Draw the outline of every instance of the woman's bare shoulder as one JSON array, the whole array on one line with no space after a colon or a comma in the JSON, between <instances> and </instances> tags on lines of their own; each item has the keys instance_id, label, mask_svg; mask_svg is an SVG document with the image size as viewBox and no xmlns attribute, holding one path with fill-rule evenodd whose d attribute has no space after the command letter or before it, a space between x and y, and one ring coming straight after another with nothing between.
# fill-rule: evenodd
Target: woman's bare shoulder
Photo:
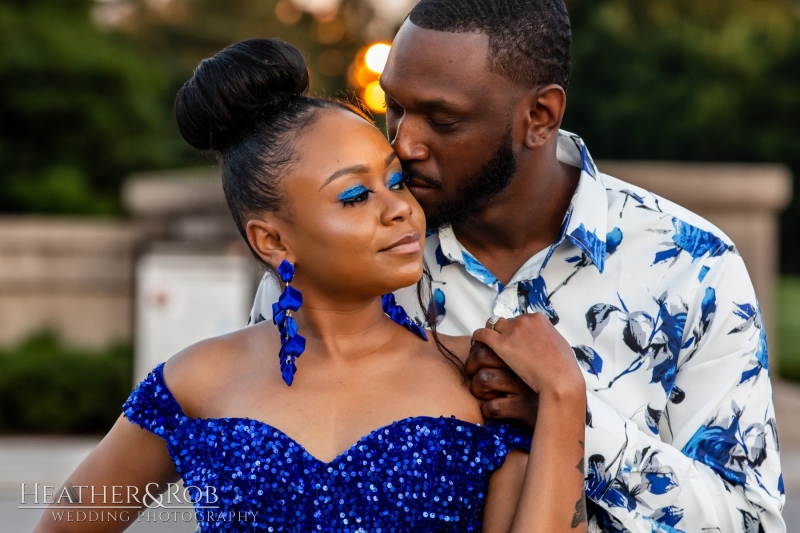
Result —
<instances>
[{"instance_id":1,"label":"woman's bare shoulder","mask_svg":"<svg viewBox=\"0 0 800 533\"><path fill-rule=\"evenodd\" d=\"M270 328L266 328L262 323L219 336L200 341L180 351L168 359L163 370L164 380L172 394L187 414L198 411L199 402L206 401L219 384L229 382L245 365L244 363L258 346L263 346L271 340Z\"/></svg>"},{"instance_id":2,"label":"woman's bare shoulder","mask_svg":"<svg viewBox=\"0 0 800 533\"><path fill-rule=\"evenodd\" d=\"M438 338L443 345L457 356L462 363L466 361L471 345L471 337L463 335L461 336L452 336L439 333L437 334Z\"/></svg>"}]
</instances>

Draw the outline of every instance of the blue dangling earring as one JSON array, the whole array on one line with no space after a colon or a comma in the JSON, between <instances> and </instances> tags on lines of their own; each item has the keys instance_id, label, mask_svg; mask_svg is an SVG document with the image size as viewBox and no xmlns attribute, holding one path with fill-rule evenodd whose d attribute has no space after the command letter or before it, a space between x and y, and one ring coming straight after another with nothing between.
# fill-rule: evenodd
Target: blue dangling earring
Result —
<instances>
[{"instance_id":1,"label":"blue dangling earring","mask_svg":"<svg viewBox=\"0 0 800 533\"><path fill-rule=\"evenodd\" d=\"M382 304L384 312L394 321L400 325L405 327L426 341L428 340L425 330L410 318L404 308L397 303L393 293L382 295Z\"/></svg>"},{"instance_id":2,"label":"blue dangling earring","mask_svg":"<svg viewBox=\"0 0 800 533\"><path fill-rule=\"evenodd\" d=\"M278 326L281 337L281 347L279 353L279 358L283 380L291 387L294 375L297 370L294 360L304 352L306 344L306 339L298 333L298 326L291 313L297 312L302 304L302 293L289 285L294 277L294 265L283 259L278 268L278 274L281 280L286 284L284 290L280 296L278 302L272 305L273 315L273 322Z\"/></svg>"}]
</instances>

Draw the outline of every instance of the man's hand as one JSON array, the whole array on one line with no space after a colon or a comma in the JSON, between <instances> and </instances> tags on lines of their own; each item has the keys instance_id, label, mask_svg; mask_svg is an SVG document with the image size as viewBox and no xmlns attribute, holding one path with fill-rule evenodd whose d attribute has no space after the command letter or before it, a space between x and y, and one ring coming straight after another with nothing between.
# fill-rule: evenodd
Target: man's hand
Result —
<instances>
[{"instance_id":1,"label":"man's hand","mask_svg":"<svg viewBox=\"0 0 800 533\"><path fill-rule=\"evenodd\" d=\"M539 394L546 392L560 396L586 387L583 377L569 344L543 315L534 313L488 323L488 327L477 330L473 336L474 342L465 366L467 374L472 380L471 389L473 395L485 401L482 409L485 418L510 418L520 420L531 427L535 426Z\"/></svg>"},{"instance_id":2,"label":"man's hand","mask_svg":"<svg viewBox=\"0 0 800 533\"><path fill-rule=\"evenodd\" d=\"M483 400L482 409L483 416L488 419L500 418L518 420L534 430L538 411L538 394L528 386L485 344L481 342L474 342L470 349L469 355L465 363L465 370L471 381L470 388L473 395L480 400Z\"/></svg>"}]
</instances>

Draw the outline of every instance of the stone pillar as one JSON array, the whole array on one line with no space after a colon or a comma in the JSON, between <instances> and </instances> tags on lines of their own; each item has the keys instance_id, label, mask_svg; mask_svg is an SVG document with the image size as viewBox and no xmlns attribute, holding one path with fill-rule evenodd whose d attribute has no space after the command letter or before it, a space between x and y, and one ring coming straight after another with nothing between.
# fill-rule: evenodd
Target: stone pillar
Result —
<instances>
[{"instance_id":1,"label":"stone pillar","mask_svg":"<svg viewBox=\"0 0 800 533\"><path fill-rule=\"evenodd\" d=\"M126 210L145 231L147 240L151 242L178 242L202 248L206 246L215 247L226 244L244 247L243 242L235 227L227 206L222 188L220 170L217 166L131 174L123 185L121 197Z\"/></svg>"},{"instance_id":2,"label":"stone pillar","mask_svg":"<svg viewBox=\"0 0 800 533\"><path fill-rule=\"evenodd\" d=\"M602 161L597 164L602 172L641 187L670 200L696 213L717 226L732 239L744 260L756 291L763 314L767 331L772 375L777 375L777 353L775 292L778 275L779 230L778 215L789 203L792 197L792 185L791 174L785 166L769 164L731 164Z\"/></svg>"},{"instance_id":3,"label":"stone pillar","mask_svg":"<svg viewBox=\"0 0 800 533\"><path fill-rule=\"evenodd\" d=\"M0 216L0 346L15 345L30 335L46 329L56 332L70 345L101 349L110 343L131 340L133 322L131 302L133 286L133 259L140 235L135 225L119 220L71 217Z\"/></svg>"},{"instance_id":4,"label":"stone pillar","mask_svg":"<svg viewBox=\"0 0 800 533\"><path fill-rule=\"evenodd\" d=\"M219 167L207 167L131 175L125 182L122 193L123 204L139 226L145 228L147 242L135 260L135 324L134 383L143 378L154 365L180 350L203 339L228 333L246 325L259 277L257 265L235 225L224 198Z\"/></svg>"}]
</instances>

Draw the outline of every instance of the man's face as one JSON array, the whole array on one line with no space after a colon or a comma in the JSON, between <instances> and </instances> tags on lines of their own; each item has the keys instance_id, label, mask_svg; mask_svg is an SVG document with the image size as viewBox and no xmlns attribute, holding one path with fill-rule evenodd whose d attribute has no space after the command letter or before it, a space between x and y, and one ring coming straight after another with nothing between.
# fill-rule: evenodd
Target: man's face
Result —
<instances>
[{"instance_id":1,"label":"man's face","mask_svg":"<svg viewBox=\"0 0 800 533\"><path fill-rule=\"evenodd\" d=\"M426 213L429 228L462 222L479 211L511 181L514 171L512 112L515 101L521 90L504 77L489 71L487 66L488 36L480 33L452 33L421 29L407 20L396 36L380 83L386 92L388 136L410 180L409 187Z\"/></svg>"}]
</instances>

